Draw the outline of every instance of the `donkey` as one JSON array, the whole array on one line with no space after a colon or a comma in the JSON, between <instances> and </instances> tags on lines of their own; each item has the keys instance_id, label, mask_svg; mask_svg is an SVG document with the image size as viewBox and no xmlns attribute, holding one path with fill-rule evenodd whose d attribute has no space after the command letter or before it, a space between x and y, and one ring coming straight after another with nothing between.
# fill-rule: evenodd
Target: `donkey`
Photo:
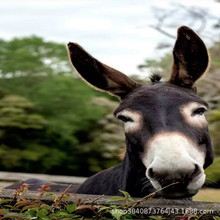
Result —
<instances>
[{"instance_id":1,"label":"donkey","mask_svg":"<svg viewBox=\"0 0 220 220\"><path fill-rule=\"evenodd\" d=\"M116 195L120 194L119 190L127 191L132 197L142 197L147 195L152 192L157 191L157 195L167 198L183 198L190 197L197 193L205 181L204 169L208 167L213 161L213 154L207 122L203 113L208 109L208 104L196 95L196 91L195 82L207 71L209 63L209 57L205 45L195 32L187 27L183 26L178 29L178 36L173 51L173 57L174 59L170 78L168 82L160 82L160 77L155 75L151 77L152 84L141 84L132 80L120 72L98 61L85 51L82 47L75 43L68 43L69 56L74 68L85 81L95 88L110 94L116 96L120 99L120 104L114 113L115 117L123 121L126 141L126 153L122 162L117 166L110 168L90 177L80 186L69 191L84 194L95 194ZM50 182L34 179L29 179L24 183L34 184L28 189L35 190L41 185ZM61 191L67 187L62 184L52 184L50 191ZM6 188L10 189L14 189L18 187L20 183L16 183Z\"/></svg>"},{"instance_id":2,"label":"donkey","mask_svg":"<svg viewBox=\"0 0 220 220\"><path fill-rule=\"evenodd\" d=\"M98 173L87 179L78 189L76 193L91 194L120 195L119 189L127 191L131 196L138 197L142 197L156 190L160 196L167 198L179 198L190 197L196 194L205 181L204 169L210 165L213 161L213 153L206 119L204 113L208 108L208 104L196 95L196 91L195 82L207 71L209 64L209 56L205 45L196 33L185 25L178 29L177 39L173 51L173 64L170 79L166 82L161 82L159 77L155 75L151 77L152 84L141 84L132 80L122 73L100 62L85 51L82 47L75 43L70 42L68 45L69 56L73 66L82 78L89 84L97 89L118 97L121 103L114 113L115 117L123 121L126 141L126 153L122 162L118 165Z\"/></svg>"}]
</instances>

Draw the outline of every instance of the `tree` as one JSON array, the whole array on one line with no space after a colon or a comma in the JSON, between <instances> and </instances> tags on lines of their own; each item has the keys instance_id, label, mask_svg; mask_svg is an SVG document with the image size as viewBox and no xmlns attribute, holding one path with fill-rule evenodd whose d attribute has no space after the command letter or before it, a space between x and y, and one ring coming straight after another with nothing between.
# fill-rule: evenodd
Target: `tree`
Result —
<instances>
[{"instance_id":1,"label":"tree","mask_svg":"<svg viewBox=\"0 0 220 220\"><path fill-rule=\"evenodd\" d=\"M42 116L38 114L35 107L33 103L26 99L22 97L15 95L7 95L0 100L0 159L1 167L9 170L20 167L24 166L24 161L36 161L42 153L42 151L37 151L34 149L27 149L26 145L28 141L28 145L34 142L37 146L36 140L37 134L43 130L46 126L47 122Z\"/></svg>"},{"instance_id":2,"label":"tree","mask_svg":"<svg viewBox=\"0 0 220 220\"><path fill-rule=\"evenodd\" d=\"M45 42L41 37L31 36L33 37L19 38L15 38L10 41L0 40L0 63L1 77L4 78L26 76L46 76L52 74L57 74L63 73L68 74L73 72L71 67L68 61L65 45L52 42Z\"/></svg>"},{"instance_id":3,"label":"tree","mask_svg":"<svg viewBox=\"0 0 220 220\"><path fill-rule=\"evenodd\" d=\"M118 106L118 102L110 100L104 97L95 97L91 102L95 105L104 107L106 109L107 113L102 119L98 121L96 129L90 131L89 136L90 141L85 143L82 147L82 154L89 158L87 165L84 172L86 174L88 169L94 173L99 172L105 169L113 166L119 163L121 159L120 160L120 155L122 154L125 147L125 139L123 123L114 117L112 113Z\"/></svg>"},{"instance_id":4,"label":"tree","mask_svg":"<svg viewBox=\"0 0 220 220\"><path fill-rule=\"evenodd\" d=\"M159 32L163 35L167 37L167 41L164 41L158 44L158 49L168 48L172 47L173 43L170 43L169 39L173 40L176 39L176 32L177 28L183 25L184 20L184 25L188 26L195 30L200 36L208 42L213 43L219 39L220 27L220 19L219 15L215 15L210 12L209 8L194 6L186 6L180 3L176 3L171 5L165 9L161 7L154 7L153 10L155 16L155 20L154 24L148 25L152 28Z\"/></svg>"},{"instance_id":5,"label":"tree","mask_svg":"<svg viewBox=\"0 0 220 220\"><path fill-rule=\"evenodd\" d=\"M28 38L16 39L9 41L0 40L0 56L2 61L0 64L0 127L1 147L0 145L1 170L8 170L30 172L37 172L78 175L86 175L91 174L91 170L87 169L86 173L82 173L83 168L82 161L86 167L94 154L89 154L85 157L83 146L91 140L89 133L98 127L97 122L103 117L106 112L105 108L99 106L95 106L92 102L94 97L101 94L91 88L75 75L69 63L65 45L58 44L53 42L46 42L41 38L33 36ZM89 151L93 151L92 147Z\"/></svg>"}]
</instances>

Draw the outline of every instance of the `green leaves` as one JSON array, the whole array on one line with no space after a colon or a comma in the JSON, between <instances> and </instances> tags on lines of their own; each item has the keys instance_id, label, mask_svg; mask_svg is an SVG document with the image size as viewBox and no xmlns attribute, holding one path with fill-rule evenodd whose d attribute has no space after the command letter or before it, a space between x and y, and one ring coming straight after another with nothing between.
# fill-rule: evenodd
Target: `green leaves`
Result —
<instances>
[{"instance_id":1,"label":"green leaves","mask_svg":"<svg viewBox=\"0 0 220 220\"><path fill-rule=\"evenodd\" d=\"M29 200L23 199L23 194L28 190L29 184L21 183L18 187L13 194L13 199L1 199L0 204L0 219L28 219L40 219L44 220L69 218L72 219L80 217L74 213L79 207L76 203L68 204L69 196L68 190L72 187L72 185L68 186L64 192L57 196L57 197L51 205L41 202L42 197L49 188L51 184L43 185L37 190L41 192L37 195L35 200ZM91 206L87 206L92 210L93 210Z\"/></svg>"},{"instance_id":2,"label":"green leaves","mask_svg":"<svg viewBox=\"0 0 220 220\"><path fill-rule=\"evenodd\" d=\"M84 175L89 175L88 164L85 166L88 160L84 155L85 161L78 159L84 150L80 146L89 140L88 135L91 130L94 130L97 121L101 119L105 110L92 104L90 100L96 92L91 89L80 80L67 76L52 76L50 77L43 77L39 85L36 79L34 84L27 84L28 77L22 79L16 78L11 78L7 80L0 79L0 87L6 87L11 92L3 93L0 99L0 139L1 143L0 150L0 163L1 169L10 171L17 170L25 172L40 172L70 174L72 173ZM88 173L83 173L81 168Z\"/></svg>"},{"instance_id":3,"label":"green leaves","mask_svg":"<svg viewBox=\"0 0 220 220\"><path fill-rule=\"evenodd\" d=\"M80 217L80 216L73 213L77 210L77 206L74 202L74 204L64 205L64 209L57 207L55 210L53 207L43 203L40 201L29 201L23 200L18 202L14 205L15 201L11 199L6 200L6 199L1 201L0 208L0 218L3 219L34 219L38 218L43 220L60 219L68 218L69 219L75 219Z\"/></svg>"},{"instance_id":4,"label":"green leaves","mask_svg":"<svg viewBox=\"0 0 220 220\"><path fill-rule=\"evenodd\" d=\"M45 119L40 115L35 113L36 111L34 104L25 98L20 96L14 95L8 95L6 96L0 100L0 128L8 128L29 129L42 129L45 127L47 123Z\"/></svg>"},{"instance_id":5,"label":"green leaves","mask_svg":"<svg viewBox=\"0 0 220 220\"><path fill-rule=\"evenodd\" d=\"M66 208L67 212L70 214L72 214L75 210L76 212L77 206L74 202L74 204L67 205Z\"/></svg>"},{"instance_id":6,"label":"green leaves","mask_svg":"<svg viewBox=\"0 0 220 220\"><path fill-rule=\"evenodd\" d=\"M125 196L114 196L109 199L108 202L119 201L125 201L126 204L130 204L128 203L136 201L134 200L133 200L128 192L122 190L118 190Z\"/></svg>"},{"instance_id":7,"label":"green leaves","mask_svg":"<svg viewBox=\"0 0 220 220\"><path fill-rule=\"evenodd\" d=\"M1 74L4 76L29 76L46 75L59 73L65 71L65 73L69 73L73 71L69 63L66 51L65 45L51 42L45 42L41 37L31 36L33 37L20 38L22 39L16 38L9 41L0 40L0 51L1 59L0 66Z\"/></svg>"},{"instance_id":8,"label":"green leaves","mask_svg":"<svg viewBox=\"0 0 220 220\"><path fill-rule=\"evenodd\" d=\"M110 211L111 215L117 220L121 220L123 215L123 210L119 209L114 209Z\"/></svg>"},{"instance_id":9,"label":"green leaves","mask_svg":"<svg viewBox=\"0 0 220 220\"><path fill-rule=\"evenodd\" d=\"M214 161L212 166L208 167L205 171L207 178L207 182L211 185L212 183L215 187L216 186L218 182L220 185L220 157L216 157ZM211 183L208 182L210 181Z\"/></svg>"},{"instance_id":10,"label":"green leaves","mask_svg":"<svg viewBox=\"0 0 220 220\"><path fill-rule=\"evenodd\" d=\"M133 200L128 192L122 190L118 190L124 195L125 199L125 200L133 202L135 201Z\"/></svg>"}]
</instances>

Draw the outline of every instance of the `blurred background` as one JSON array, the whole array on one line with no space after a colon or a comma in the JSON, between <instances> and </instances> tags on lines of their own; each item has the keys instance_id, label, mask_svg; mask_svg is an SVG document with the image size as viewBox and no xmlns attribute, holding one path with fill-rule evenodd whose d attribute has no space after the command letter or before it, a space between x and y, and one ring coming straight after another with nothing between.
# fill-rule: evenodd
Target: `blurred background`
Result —
<instances>
[{"instance_id":1,"label":"blurred background","mask_svg":"<svg viewBox=\"0 0 220 220\"><path fill-rule=\"evenodd\" d=\"M177 28L182 25L187 25L196 31L201 37L209 49L211 60L210 72L198 84L198 94L210 104L210 110L207 114L216 157L213 165L207 169L207 186L216 188L220 187L220 22L220 1L214 0L187 1L129 0L61 0L8 0L0 3L0 23L1 27L0 38L0 165L1 171L36 173L41 173L77 176L88 176L114 165L120 162L119 154L125 146L123 128L122 124L115 119L112 113L118 105L117 99L94 90L84 83L73 70L69 62L66 48L66 44L70 41L79 43L90 53L103 62L121 71L139 81L147 82L150 74L158 73L163 76L164 80L168 79L172 61L172 48L175 42Z\"/></svg>"}]
</instances>

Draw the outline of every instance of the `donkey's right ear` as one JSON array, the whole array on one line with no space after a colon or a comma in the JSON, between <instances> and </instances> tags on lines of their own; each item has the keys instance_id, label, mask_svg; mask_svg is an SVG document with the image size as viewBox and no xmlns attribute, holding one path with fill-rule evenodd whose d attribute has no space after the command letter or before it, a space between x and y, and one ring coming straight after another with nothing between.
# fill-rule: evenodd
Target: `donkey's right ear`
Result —
<instances>
[{"instance_id":1,"label":"donkey's right ear","mask_svg":"<svg viewBox=\"0 0 220 220\"><path fill-rule=\"evenodd\" d=\"M68 45L69 56L72 63L74 67L83 79L91 85L100 90L104 91L121 98L136 88L141 85L132 80L122 73L100 62L85 51L82 47L75 43L70 42Z\"/></svg>"}]
</instances>

